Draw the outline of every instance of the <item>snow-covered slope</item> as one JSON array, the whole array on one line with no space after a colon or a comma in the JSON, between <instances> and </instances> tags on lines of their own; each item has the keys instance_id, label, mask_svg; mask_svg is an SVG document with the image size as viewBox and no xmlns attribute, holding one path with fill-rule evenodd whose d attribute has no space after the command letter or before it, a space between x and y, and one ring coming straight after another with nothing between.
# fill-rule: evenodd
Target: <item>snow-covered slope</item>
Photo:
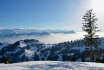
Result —
<instances>
[{"instance_id":1,"label":"snow-covered slope","mask_svg":"<svg viewBox=\"0 0 104 70\"><path fill-rule=\"evenodd\" d=\"M100 63L96 63L86 62L70 62L66 61L68 62L56 61L30 61L32 62L27 62L12 64L5 64L7 65L3 64L0 64L0 70L104 70L104 64Z\"/></svg>"},{"instance_id":2,"label":"snow-covered slope","mask_svg":"<svg viewBox=\"0 0 104 70\"><path fill-rule=\"evenodd\" d=\"M30 58L28 59L33 60L34 55L37 51L38 50L39 52L40 49L45 47L45 44L38 41L39 40L31 39L32 40L27 39L26 40L22 40L18 41L13 44L9 44L8 46L2 47L1 51L0 52L0 57L1 57L3 53L9 55L9 56L11 60L11 62L21 62L21 60L24 56ZM0 60L1 62L1 58ZM5 45L5 44L4 43L4 45ZM18 58L15 58L16 57Z\"/></svg>"},{"instance_id":3,"label":"snow-covered slope","mask_svg":"<svg viewBox=\"0 0 104 70\"><path fill-rule=\"evenodd\" d=\"M7 42L3 42L1 43L0 44L0 50L4 47L8 46L8 43Z\"/></svg>"},{"instance_id":4,"label":"snow-covered slope","mask_svg":"<svg viewBox=\"0 0 104 70\"><path fill-rule=\"evenodd\" d=\"M79 40L67 42L64 42L56 44L46 44L34 39L28 39L24 40L21 40L16 42L12 44L9 44L5 45L5 43L1 45L0 58L0 63L2 59L2 55L3 53L9 56L12 63L26 61L26 58L30 59L28 60L31 61L43 60L47 60L62 61L67 61L72 60L72 57L75 56L76 60L77 61L81 61L82 55L85 55L85 51L84 40ZM100 46L103 50L104 48L104 37L102 40L102 45ZM89 61L88 56L86 57L86 61ZM102 55L101 57L103 57L103 54ZM104 53L104 51L102 52L103 53ZM4 45L6 46L3 46Z\"/></svg>"}]
</instances>

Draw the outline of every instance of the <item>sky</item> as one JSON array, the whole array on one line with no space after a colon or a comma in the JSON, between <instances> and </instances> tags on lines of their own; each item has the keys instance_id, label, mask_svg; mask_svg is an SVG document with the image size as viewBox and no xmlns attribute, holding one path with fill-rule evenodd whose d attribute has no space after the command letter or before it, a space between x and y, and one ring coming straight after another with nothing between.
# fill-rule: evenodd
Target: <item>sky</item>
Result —
<instances>
[{"instance_id":1,"label":"sky","mask_svg":"<svg viewBox=\"0 0 104 70\"><path fill-rule=\"evenodd\" d=\"M97 23L100 29L103 29L104 23L104 19L103 21L104 15L104 10L103 8L104 0L0 0L0 28L30 28L47 29L65 29L78 30L82 30L82 26L83 20L82 18L85 14L87 10L92 9L96 15L96 16L98 19Z\"/></svg>"}]
</instances>

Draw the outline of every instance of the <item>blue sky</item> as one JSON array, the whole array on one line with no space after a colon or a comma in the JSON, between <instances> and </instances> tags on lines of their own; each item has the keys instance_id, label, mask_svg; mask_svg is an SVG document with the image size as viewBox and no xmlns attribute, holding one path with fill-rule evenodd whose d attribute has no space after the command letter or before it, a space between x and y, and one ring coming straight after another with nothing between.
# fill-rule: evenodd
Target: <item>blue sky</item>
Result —
<instances>
[{"instance_id":1,"label":"blue sky","mask_svg":"<svg viewBox=\"0 0 104 70\"><path fill-rule=\"evenodd\" d=\"M82 18L83 16L86 12L86 10L89 10L91 5L91 0L0 0L0 27L3 28L40 28L45 29L43 28L48 29L48 28L57 29L66 29L81 30L82 26L82 22L83 22Z\"/></svg>"}]
</instances>

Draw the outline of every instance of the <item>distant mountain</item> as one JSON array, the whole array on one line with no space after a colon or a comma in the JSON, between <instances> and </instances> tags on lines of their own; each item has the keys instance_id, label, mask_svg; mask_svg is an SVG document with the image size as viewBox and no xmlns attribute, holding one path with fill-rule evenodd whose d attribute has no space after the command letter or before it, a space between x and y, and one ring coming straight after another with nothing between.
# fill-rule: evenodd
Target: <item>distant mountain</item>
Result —
<instances>
[{"instance_id":1,"label":"distant mountain","mask_svg":"<svg viewBox=\"0 0 104 70\"><path fill-rule=\"evenodd\" d=\"M44 31L38 31L34 29L1 29L0 32L0 37L10 37L23 36L32 36L30 35L39 36L50 35L50 34Z\"/></svg>"},{"instance_id":2,"label":"distant mountain","mask_svg":"<svg viewBox=\"0 0 104 70\"><path fill-rule=\"evenodd\" d=\"M67 61L72 60L73 56L74 57L76 61L81 61L82 55L86 55L85 53L85 49L84 40L80 40L64 42L56 44L45 44L37 40L33 39L28 39L24 40L21 40L16 42L12 44L4 43L0 43L0 62L1 62L3 54L6 55L8 55L12 63L26 61L27 57L29 61L45 60L49 60L60 61ZM103 42L102 45L99 47L102 48L104 51L104 44ZM86 57L86 61L89 61L89 57L88 54ZM104 40L104 38L100 39L102 40L102 43ZM103 54L102 55L101 58L103 57ZM104 52L102 52L103 53L104 53Z\"/></svg>"},{"instance_id":3,"label":"distant mountain","mask_svg":"<svg viewBox=\"0 0 104 70\"><path fill-rule=\"evenodd\" d=\"M70 31L63 32L63 34L74 34L76 33L72 30Z\"/></svg>"},{"instance_id":4,"label":"distant mountain","mask_svg":"<svg viewBox=\"0 0 104 70\"><path fill-rule=\"evenodd\" d=\"M56 29L53 30L49 29L47 29L42 31L45 31L49 33L57 33L55 34L60 33L71 33L69 34L74 33L76 32L72 30L68 30Z\"/></svg>"},{"instance_id":5,"label":"distant mountain","mask_svg":"<svg viewBox=\"0 0 104 70\"><path fill-rule=\"evenodd\" d=\"M50 33L62 33L67 34L76 33L72 30L65 30L57 29L53 30L47 29L42 30L34 29L0 29L0 37L11 37L24 36L41 36L50 35Z\"/></svg>"},{"instance_id":6,"label":"distant mountain","mask_svg":"<svg viewBox=\"0 0 104 70\"><path fill-rule=\"evenodd\" d=\"M101 31L97 31L100 32L104 32L104 30L99 30Z\"/></svg>"}]
</instances>

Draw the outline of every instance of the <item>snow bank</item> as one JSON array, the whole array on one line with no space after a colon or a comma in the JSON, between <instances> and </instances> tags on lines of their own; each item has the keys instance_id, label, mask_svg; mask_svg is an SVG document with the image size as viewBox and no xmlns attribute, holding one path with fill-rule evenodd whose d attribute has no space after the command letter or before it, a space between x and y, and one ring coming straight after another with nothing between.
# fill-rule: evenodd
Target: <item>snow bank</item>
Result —
<instances>
[{"instance_id":1,"label":"snow bank","mask_svg":"<svg viewBox=\"0 0 104 70\"><path fill-rule=\"evenodd\" d=\"M96 63L86 62L69 62L55 61L30 61L32 62L27 62L12 64L0 64L0 70L104 70L104 64L100 63Z\"/></svg>"}]
</instances>

